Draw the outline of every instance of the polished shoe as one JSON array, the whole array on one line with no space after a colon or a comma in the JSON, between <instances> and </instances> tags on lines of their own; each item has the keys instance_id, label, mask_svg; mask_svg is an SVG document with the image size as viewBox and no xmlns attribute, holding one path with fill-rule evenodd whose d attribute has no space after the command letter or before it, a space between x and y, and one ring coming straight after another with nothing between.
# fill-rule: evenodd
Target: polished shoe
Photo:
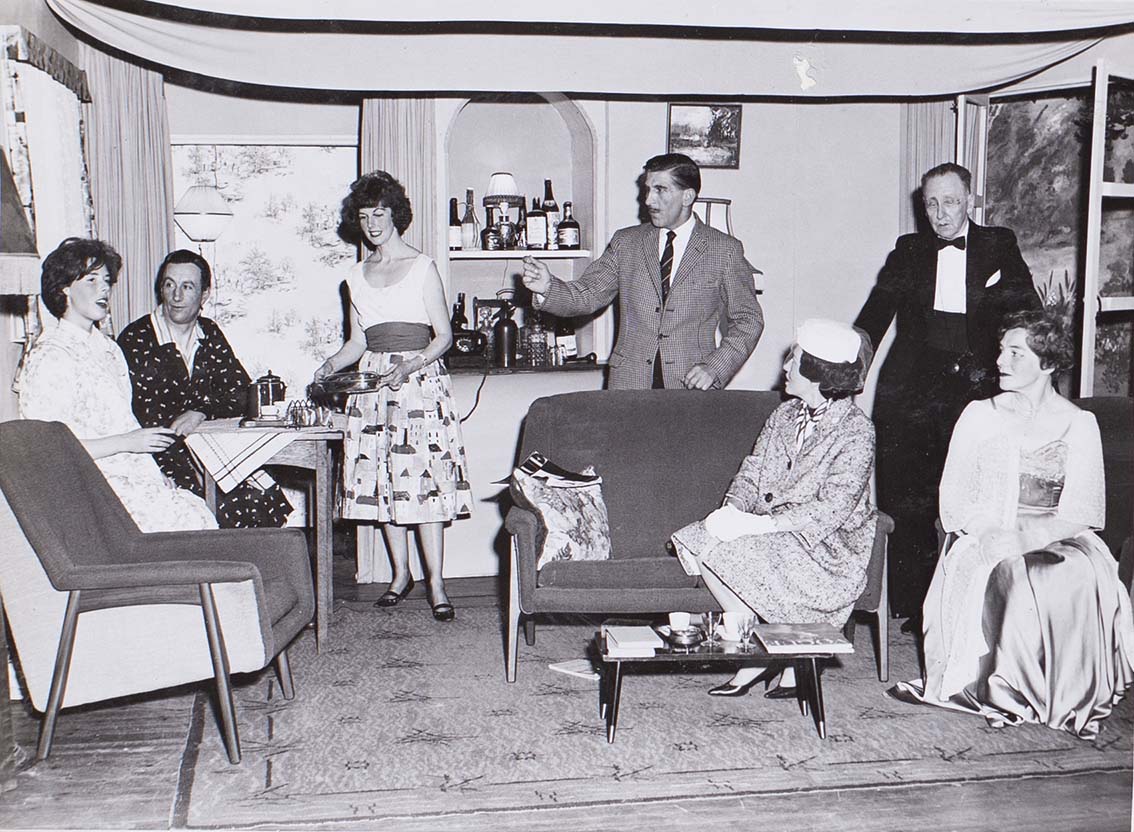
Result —
<instances>
[{"instance_id":1,"label":"polished shoe","mask_svg":"<svg viewBox=\"0 0 1134 832\"><path fill-rule=\"evenodd\" d=\"M766 684L780 672L779 668L773 666L766 669L753 679L746 684L738 686L734 685L730 682L711 688L708 692L710 696L737 697L746 695L753 686L760 681Z\"/></svg>"},{"instance_id":2,"label":"polished shoe","mask_svg":"<svg viewBox=\"0 0 1134 832\"><path fill-rule=\"evenodd\" d=\"M432 606L432 613L435 620L445 622L454 620L455 616L455 609L451 603L443 602Z\"/></svg>"},{"instance_id":3,"label":"polished shoe","mask_svg":"<svg viewBox=\"0 0 1134 832\"><path fill-rule=\"evenodd\" d=\"M374 606L383 607L393 607L398 605L409 593L414 588L415 582L411 576L404 588L399 592L388 590L375 602Z\"/></svg>"},{"instance_id":4,"label":"polished shoe","mask_svg":"<svg viewBox=\"0 0 1134 832\"><path fill-rule=\"evenodd\" d=\"M792 685L788 686L780 685L765 692L764 697L770 699L795 699L798 695L796 686Z\"/></svg>"}]
</instances>

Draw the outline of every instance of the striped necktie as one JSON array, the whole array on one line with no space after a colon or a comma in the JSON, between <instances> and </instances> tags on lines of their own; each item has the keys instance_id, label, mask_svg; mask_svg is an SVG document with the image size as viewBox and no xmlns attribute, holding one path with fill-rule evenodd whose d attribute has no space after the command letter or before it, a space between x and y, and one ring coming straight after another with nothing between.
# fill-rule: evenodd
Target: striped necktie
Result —
<instances>
[{"instance_id":1,"label":"striped necktie","mask_svg":"<svg viewBox=\"0 0 1134 832\"><path fill-rule=\"evenodd\" d=\"M661 293L662 303L665 304L670 288L670 280L674 256L674 241L676 233L670 229L667 233L666 242L660 259Z\"/></svg>"}]
</instances>

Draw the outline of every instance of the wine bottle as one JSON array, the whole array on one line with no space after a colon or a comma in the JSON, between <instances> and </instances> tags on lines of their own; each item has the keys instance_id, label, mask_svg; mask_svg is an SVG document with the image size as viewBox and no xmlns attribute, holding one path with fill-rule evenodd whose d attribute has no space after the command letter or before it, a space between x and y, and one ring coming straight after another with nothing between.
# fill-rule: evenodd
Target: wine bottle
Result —
<instances>
[{"instance_id":1,"label":"wine bottle","mask_svg":"<svg viewBox=\"0 0 1134 832\"><path fill-rule=\"evenodd\" d=\"M518 249L527 249L526 212L526 204L522 202L519 208L518 218L516 224L516 236L513 248Z\"/></svg>"},{"instance_id":2,"label":"wine bottle","mask_svg":"<svg viewBox=\"0 0 1134 832\"><path fill-rule=\"evenodd\" d=\"M462 292L457 295L457 301L453 306L453 311L451 321L451 328L454 333L463 331L468 329L468 322L465 313L465 294Z\"/></svg>"},{"instance_id":3,"label":"wine bottle","mask_svg":"<svg viewBox=\"0 0 1134 832\"><path fill-rule=\"evenodd\" d=\"M448 240L449 250L453 251L462 249L462 225L458 210L458 199L454 197L450 199L449 210Z\"/></svg>"},{"instance_id":4,"label":"wine bottle","mask_svg":"<svg viewBox=\"0 0 1134 832\"><path fill-rule=\"evenodd\" d=\"M493 251L502 249L501 240L497 224L494 216L495 206L486 206L486 224L484 228L481 232L481 249L488 251Z\"/></svg>"},{"instance_id":5,"label":"wine bottle","mask_svg":"<svg viewBox=\"0 0 1134 832\"><path fill-rule=\"evenodd\" d=\"M547 228L547 249L554 249L558 248L557 233L557 228L561 218L559 207L553 195L552 183L551 179L545 179L545 191L542 208L546 216Z\"/></svg>"},{"instance_id":6,"label":"wine bottle","mask_svg":"<svg viewBox=\"0 0 1134 832\"><path fill-rule=\"evenodd\" d=\"M572 202L566 201L564 205L564 215L557 228L557 239L559 249L578 250L581 246L581 230L578 222L572 216Z\"/></svg>"},{"instance_id":7,"label":"wine bottle","mask_svg":"<svg viewBox=\"0 0 1134 832\"><path fill-rule=\"evenodd\" d=\"M466 190L465 212L461 224L462 250L476 250L481 247L480 236L480 225L476 216L473 192L471 188Z\"/></svg>"},{"instance_id":8,"label":"wine bottle","mask_svg":"<svg viewBox=\"0 0 1134 832\"><path fill-rule=\"evenodd\" d=\"M547 247L547 217L540 205L538 198L533 197L531 210L527 214L527 248L535 250L541 250Z\"/></svg>"}]
</instances>

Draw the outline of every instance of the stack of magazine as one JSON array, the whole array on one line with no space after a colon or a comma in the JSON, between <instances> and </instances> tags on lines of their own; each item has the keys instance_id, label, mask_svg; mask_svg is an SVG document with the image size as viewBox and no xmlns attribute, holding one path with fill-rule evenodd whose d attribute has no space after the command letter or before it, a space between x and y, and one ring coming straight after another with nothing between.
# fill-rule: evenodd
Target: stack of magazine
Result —
<instances>
[{"instance_id":1,"label":"stack of magazine","mask_svg":"<svg viewBox=\"0 0 1134 832\"><path fill-rule=\"evenodd\" d=\"M845 639L839 629L828 623L813 623L809 624L757 624L753 630L768 654L798 654L853 653L853 644Z\"/></svg>"},{"instance_id":2,"label":"stack of magazine","mask_svg":"<svg viewBox=\"0 0 1134 832\"><path fill-rule=\"evenodd\" d=\"M621 625L604 625L603 630L606 637L606 655L613 657L650 657L655 655L656 648L663 647L664 643L660 636L649 626Z\"/></svg>"}]
</instances>

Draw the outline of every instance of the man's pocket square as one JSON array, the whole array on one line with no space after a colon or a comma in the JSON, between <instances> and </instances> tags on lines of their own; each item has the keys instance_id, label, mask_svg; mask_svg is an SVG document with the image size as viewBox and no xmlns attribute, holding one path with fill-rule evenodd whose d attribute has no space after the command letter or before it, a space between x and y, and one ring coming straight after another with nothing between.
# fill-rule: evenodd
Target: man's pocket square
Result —
<instances>
[{"instance_id":1,"label":"man's pocket square","mask_svg":"<svg viewBox=\"0 0 1134 832\"><path fill-rule=\"evenodd\" d=\"M1002 271L998 270L989 277L985 284L985 288L989 288L999 282L1001 278L1001 272Z\"/></svg>"}]
</instances>

